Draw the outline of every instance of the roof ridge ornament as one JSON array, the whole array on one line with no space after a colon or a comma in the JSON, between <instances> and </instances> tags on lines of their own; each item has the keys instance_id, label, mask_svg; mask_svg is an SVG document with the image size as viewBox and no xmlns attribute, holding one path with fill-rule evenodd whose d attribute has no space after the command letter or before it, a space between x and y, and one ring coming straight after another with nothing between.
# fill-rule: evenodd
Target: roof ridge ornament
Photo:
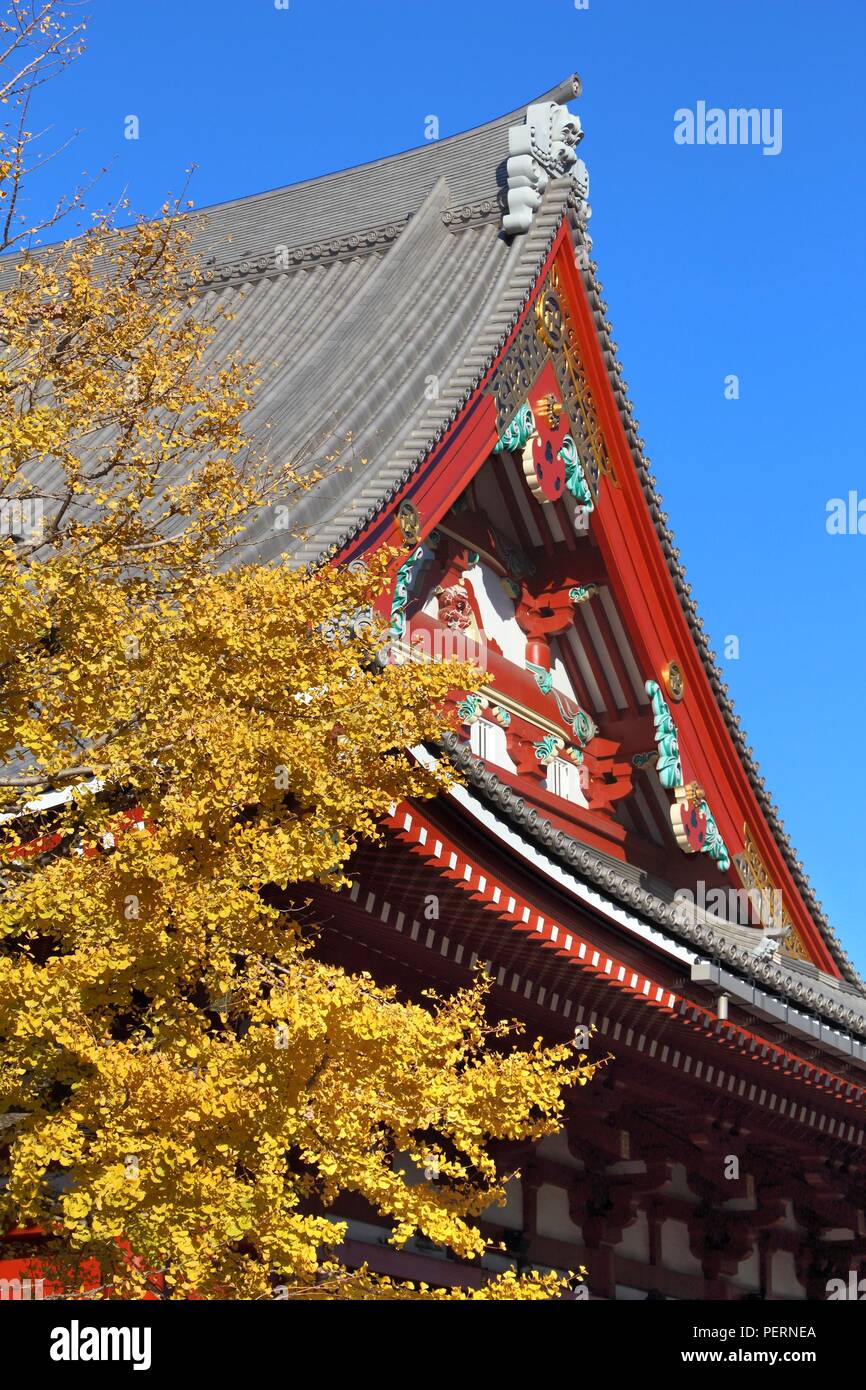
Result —
<instances>
[{"instance_id":1,"label":"roof ridge ornament","mask_svg":"<svg viewBox=\"0 0 866 1390\"><path fill-rule=\"evenodd\" d=\"M565 106L552 101L529 104L523 124L508 127L509 155L506 168L508 184L508 211L503 220L503 230L508 233L523 233L528 230L550 178L570 178L578 201L585 204L585 216L589 218L590 210L587 202L589 187L588 172L583 161L576 156L575 149L583 137L580 119Z\"/></svg>"}]
</instances>

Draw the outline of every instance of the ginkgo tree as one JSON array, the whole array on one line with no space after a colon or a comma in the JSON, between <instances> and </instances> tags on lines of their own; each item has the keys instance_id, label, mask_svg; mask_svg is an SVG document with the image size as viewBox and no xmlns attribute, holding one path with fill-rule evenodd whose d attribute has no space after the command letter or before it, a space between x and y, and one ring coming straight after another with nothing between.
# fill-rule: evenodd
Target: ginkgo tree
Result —
<instances>
[{"instance_id":1,"label":"ginkgo tree","mask_svg":"<svg viewBox=\"0 0 866 1390\"><path fill-rule=\"evenodd\" d=\"M232 565L232 549L252 513L305 481L293 468L274 468L243 426L257 386L254 366L219 354L219 320L204 313L187 218L176 205L138 223L103 218L55 249L34 246L34 222L19 224L32 140L26 125L31 89L74 54L80 38L53 3L13 3L4 20L2 97L14 116L0 147L0 192L8 209L0 271L0 1231L39 1227L39 1262L69 1295L89 1286L110 1297L301 1298L548 1298L563 1288L553 1275L504 1275L468 1292L404 1285L340 1263L344 1226L333 1214L342 1193L359 1195L384 1218L398 1247L417 1233L469 1260L487 1249L475 1218L505 1192L490 1142L535 1139L558 1128L568 1087L588 1081L594 1066L570 1047L530 1044L488 1017L483 976L450 997L407 998L319 958L315 927L287 903L286 890L317 882L339 890L350 854L402 797L434 795L449 779L443 766L420 767L407 750L441 736L447 692L476 687L479 673L454 663L382 661L386 635L371 612L387 580L387 555L359 570Z\"/></svg>"}]
</instances>

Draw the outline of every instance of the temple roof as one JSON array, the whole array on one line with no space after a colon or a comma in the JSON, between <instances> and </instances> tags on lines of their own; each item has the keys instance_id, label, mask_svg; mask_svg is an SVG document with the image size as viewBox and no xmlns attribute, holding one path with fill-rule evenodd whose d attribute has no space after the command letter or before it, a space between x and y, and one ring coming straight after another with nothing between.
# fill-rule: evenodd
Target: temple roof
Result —
<instances>
[{"instance_id":1,"label":"temple roof","mask_svg":"<svg viewBox=\"0 0 866 1390\"><path fill-rule=\"evenodd\" d=\"M215 339L216 354L236 346L256 359L262 380L248 428L267 427L266 448L273 462L289 461L322 477L293 506L292 533L274 530L272 515L264 512L250 530L240 559L268 561L288 551L297 562L314 563L347 541L400 487L454 419L497 354L527 298L562 217L572 185L565 179L552 181L529 236L508 239L501 230L509 126L523 116L512 112L479 128L362 166L204 210L193 248L203 259L208 284L203 310L220 307L234 316ZM564 100L579 88L572 78L543 98Z\"/></svg>"},{"instance_id":2,"label":"temple roof","mask_svg":"<svg viewBox=\"0 0 866 1390\"><path fill-rule=\"evenodd\" d=\"M552 178L528 234L510 238L501 231L509 127L525 117L522 107L472 130L354 168L209 208L196 247L208 263L209 296L236 315L230 330L219 335L217 350L239 344L262 364L263 383L249 426L268 425L268 453L318 467L324 476L296 505L292 522L306 533L294 544L264 516L250 531L241 559L272 559L288 550L301 563L316 563L344 545L388 504L457 417L518 319L560 223L573 206L571 183ZM732 702L691 593L624 380L594 261L584 258L584 282L593 307L611 384L673 583L735 747L794 879L844 976L859 986L860 979L824 913L772 800ZM581 90L575 75L534 100L565 101ZM573 235L588 248L593 244L572 215ZM439 398L429 399L431 378L437 379ZM291 268L277 269L278 254Z\"/></svg>"},{"instance_id":3,"label":"temple roof","mask_svg":"<svg viewBox=\"0 0 866 1390\"><path fill-rule=\"evenodd\" d=\"M291 530L275 528L270 508L252 522L235 560L268 562L286 555L296 563L315 565L342 548L388 506L457 419L518 321L564 218L570 225L613 394L672 582L732 741L790 872L842 974L859 989L863 986L823 912L770 797L715 660L684 573L628 395L584 222L577 214L572 180L552 176L526 234L511 237L502 232L510 128L525 119L525 106L472 130L356 167L202 210L192 245L206 271L200 311L221 308L232 314L213 339L215 357L236 349L259 364L260 387L247 425L251 434L259 431L272 462L291 461L318 480L292 502ZM580 92L579 79L570 77L535 101L565 102Z\"/></svg>"}]
</instances>

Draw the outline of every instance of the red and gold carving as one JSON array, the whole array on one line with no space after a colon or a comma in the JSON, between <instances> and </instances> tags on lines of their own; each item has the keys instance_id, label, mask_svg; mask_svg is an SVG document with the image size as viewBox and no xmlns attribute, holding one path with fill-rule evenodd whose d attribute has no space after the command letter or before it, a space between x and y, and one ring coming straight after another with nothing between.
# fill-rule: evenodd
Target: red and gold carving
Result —
<instances>
[{"instance_id":1,"label":"red and gold carving","mask_svg":"<svg viewBox=\"0 0 866 1390\"><path fill-rule=\"evenodd\" d=\"M741 880L747 890L758 890L764 900L770 902L775 900L774 894L781 896L752 838L748 824L743 824L743 849L741 854L734 856L734 862ZM787 910L782 906L781 917L786 933L781 943L784 950L794 957L809 961L811 958Z\"/></svg>"},{"instance_id":2,"label":"red and gold carving","mask_svg":"<svg viewBox=\"0 0 866 1390\"><path fill-rule=\"evenodd\" d=\"M466 584L458 583L439 590L438 597L438 617L451 631L466 631L474 626L475 616Z\"/></svg>"},{"instance_id":3,"label":"red and gold carving","mask_svg":"<svg viewBox=\"0 0 866 1390\"><path fill-rule=\"evenodd\" d=\"M559 455L563 441L570 428L567 416L564 411L553 366L549 361L542 370L528 399L535 423L535 431L523 449L523 468L528 484L540 503L545 504L560 500L565 494L566 473L564 460Z\"/></svg>"},{"instance_id":4,"label":"red and gold carving","mask_svg":"<svg viewBox=\"0 0 866 1390\"><path fill-rule=\"evenodd\" d=\"M670 809L671 821L677 844L685 853L697 853L704 849L707 835L707 816L700 806L704 799L704 793L697 783L693 782L686 786L675 788L675 799Z\"/></svg>"}]
</instances>

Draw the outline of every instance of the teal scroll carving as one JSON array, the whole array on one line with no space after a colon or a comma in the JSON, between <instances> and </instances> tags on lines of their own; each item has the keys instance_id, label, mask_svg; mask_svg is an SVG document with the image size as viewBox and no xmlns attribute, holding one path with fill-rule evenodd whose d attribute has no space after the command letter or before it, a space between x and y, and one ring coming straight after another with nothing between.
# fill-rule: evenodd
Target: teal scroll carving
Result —
<instances>
[{"instance_id":1,"label":"teal scroll carving","mask_svg":"<svg viewBox=\"0 0 866 1390\"><path fill-rule=\"evenodd\" d=\"M423 544L417 547L397 571L391 609L391 628L394 636L400 637L404 636L406 625L406 611L417 566L425 556L425 548Z\"/></svg>"},{"instance_id":2,"label":"teal scroll carving","mask_svg":"<svg viewBox=\"0 0 866 1390\"><path fill-rule=\"evenodd\" d=\"M571 435L566 435L558 454L565 464L566 486L579 505L591 512L594 508L594 503L578 453L576 443Z\"/></svg>"},{"instance_id":3,"label":"teal scroll carving","mask_svg":"<svg viewBox=\"0 0 866 1390\"><path fill-rule=\"evenodd\" d=\"M540 691L545 695L550 694L553 688L553 674L545 668L537 664L527 660L525 664L527 669L532 672L537 685Z\"/></svg>"},{"instance_id":4,"label":"teal scroll carving","mask_svg":"<svg viewBox=\"0 0 866 1390\"><path fill-rule=\"evenodd\" d=\"M683 784L682 762L680 758L677 731L660 686L654 680L649 680L645 682L645 691L650 698L654 717L655 739L658 751L657 770L662 785L671 790Z\"/></svg>"},{"instance_id":5,"label":"teal scroll carving","mask_svg":"<svg viewBox=\"0 0 866 1390\"><path fill-rule=\"evenodd\" d=\"M536 758L543 765L549 764L560 752L564 747L564 741L552 735L547 735L533 745Z\"/></svg>"},{"instance_id":6,"label":"teal scroll carving","mask_svg":"<svg viewBox=\"0 0 866 1390\"><path fill-rule=\"evenodd\" d=\"M700 803L699 810L706 818L706 836L703 851L711 857L717 864L720 871L725 872L730 866L731 862L729 852L720 834L714 818L706 801Z\"/></svg>"},{"instance_id":7,"label":"teal scroll carving","mask_svg":"<svg viewBox=\"0 0 866 1390\"><path fill-rule=\"evenodd\" d=\"M526 402L519 410L500 436L494 448L494 452L509 451L517 451L522 449L535 432L535 421L530 406Z\"/></svg>"}]
</instances>

